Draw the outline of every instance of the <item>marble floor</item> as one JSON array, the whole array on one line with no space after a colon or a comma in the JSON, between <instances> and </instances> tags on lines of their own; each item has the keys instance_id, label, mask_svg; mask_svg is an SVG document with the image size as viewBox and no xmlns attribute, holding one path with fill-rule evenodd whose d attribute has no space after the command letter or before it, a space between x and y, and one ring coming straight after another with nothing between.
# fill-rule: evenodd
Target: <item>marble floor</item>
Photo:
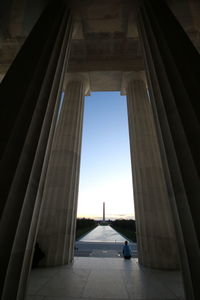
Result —
<instances>
[{"instance_id":1,"label":"marble floor","mask_svg":"<svg viewBox=\"0 0 200 300\"><path fill-rule=\"evenodd\" d=\"M26 300L92 300L101 300L105 299L112 300L132 299L139 300L145 299L152 300L180 300L184 299L184 295L180 273L175 271L167 272L147 269L139 266L137 259L125 260L121 258L108 258L86 257L75 257L73 265L53 268L44 268L32 270Z\"/></svg>"}]
</instances>

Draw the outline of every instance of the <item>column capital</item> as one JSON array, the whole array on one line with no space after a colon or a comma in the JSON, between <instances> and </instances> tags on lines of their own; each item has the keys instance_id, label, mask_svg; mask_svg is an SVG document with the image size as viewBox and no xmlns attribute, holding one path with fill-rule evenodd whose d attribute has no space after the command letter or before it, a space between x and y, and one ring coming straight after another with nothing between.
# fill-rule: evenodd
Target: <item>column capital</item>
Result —
<instances>
[{"instance_id":1,"label":"column capital","mask_svg":"<svg viewBox=\"0 0 200 300\"><path fill-rule=\"evenodd\" d=\"M64 91L66 87L70 82L74 81L78 81L83 83L84 85L84 94L85 96L89 96L90 94L90 82L88 73L78 72L74 72L76 73L66 73L66 75L64 85Z\"/></svg>"},{"instance_id":2,"label":"column capital","mask_svg":"<svg viewBox=\"0 0 200 300\"><path fill-rule=\"evenodd\" d=\"M147 82L146 78L145 71L141 71L135 72L137 71L133 71L129 72L123 72L122 74L121 91L121 95L125 95L127 94L127 90L128 84L132 81L142 81L144 82L146 87L147 87Z\"/></svg>"}]
</instances>

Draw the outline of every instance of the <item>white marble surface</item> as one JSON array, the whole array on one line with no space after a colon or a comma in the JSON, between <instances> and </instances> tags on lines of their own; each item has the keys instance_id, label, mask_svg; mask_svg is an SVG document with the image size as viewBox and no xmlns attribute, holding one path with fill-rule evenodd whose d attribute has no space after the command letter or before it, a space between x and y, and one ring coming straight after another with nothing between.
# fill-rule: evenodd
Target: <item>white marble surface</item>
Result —
<instances>
[{"instance_id":1,"label":"white marble surface","mask_svg":"<svg viewBox=\"0 0 200 300\"><path fill-rule=\"evenodd\" d=\"M138 265L137 259L127 260L116 258L76 257L73 265L53 268L39 269L34 269L31 273L27 296L26 300L100 300L107 299L112 300L116 299L120 300L124 299L143 300L180 300L184 299L184 295L180 273L172 271L161 271L144 268Z\"/></svg>"}]
</instances>

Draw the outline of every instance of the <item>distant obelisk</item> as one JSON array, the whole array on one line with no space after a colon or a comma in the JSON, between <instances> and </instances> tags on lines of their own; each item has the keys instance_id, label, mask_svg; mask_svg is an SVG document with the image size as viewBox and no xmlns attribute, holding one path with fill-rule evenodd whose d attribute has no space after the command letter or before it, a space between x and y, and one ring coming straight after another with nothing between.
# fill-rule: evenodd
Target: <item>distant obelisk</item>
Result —
<instances>
[{"instance_id":1,"label":"distant obelisk","mask_svg":"<svg viewBox=\"0 0 200 300\"><path fill-rule=\"evenodd\" d=\"M105 222L105 202L103 202L103 222Z\"/></svg>"}]
</instances>

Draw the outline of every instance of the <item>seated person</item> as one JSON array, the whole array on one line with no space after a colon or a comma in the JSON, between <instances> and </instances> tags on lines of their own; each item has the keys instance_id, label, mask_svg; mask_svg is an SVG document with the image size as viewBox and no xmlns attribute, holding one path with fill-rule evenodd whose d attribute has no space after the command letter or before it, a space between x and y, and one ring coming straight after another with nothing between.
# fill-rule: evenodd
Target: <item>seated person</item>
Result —
<instances>
[{"instance_id":1,"label":"seated person","mask_svg":"<svg viewBox=\"0 0 200 300\"><path fill-rule=\"evenodd\" d=\"M125 244L123 248L123 255L125 259L130 259L131 257L131 250L129 246L127 241L125 241Z\"/></svg>"},{"instance_id":2,"label":"seated person","mask_svg":"<svg viewBox=\"0 0 200 300\"><path fill-rule=\"evenodd\" d=\"M35 268L39 266L40 259L41 261L45 256L44 252L40 249L39 245L36 241L35 248L34 255L33 255L32 268Z\"/></svg>"}]
</instances>

